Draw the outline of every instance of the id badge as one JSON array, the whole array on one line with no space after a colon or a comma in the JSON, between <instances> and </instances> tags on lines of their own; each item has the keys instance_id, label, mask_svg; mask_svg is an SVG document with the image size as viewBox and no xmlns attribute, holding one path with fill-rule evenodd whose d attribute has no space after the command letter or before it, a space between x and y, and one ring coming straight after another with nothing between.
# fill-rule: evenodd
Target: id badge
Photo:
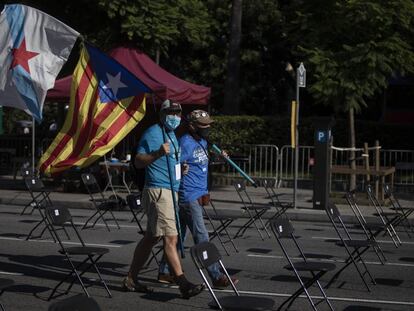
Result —
<instances>
[{"instance_id":1,"label":"id badge","mask_svg":"<svg viewBox=\"0 0 414 311\"><path fill-rule=\"evenodd\" d=\"M176 164L175 167L175 171L176 179L177 181L181 179L181 164Z\"/></svg>"}]
</instances>

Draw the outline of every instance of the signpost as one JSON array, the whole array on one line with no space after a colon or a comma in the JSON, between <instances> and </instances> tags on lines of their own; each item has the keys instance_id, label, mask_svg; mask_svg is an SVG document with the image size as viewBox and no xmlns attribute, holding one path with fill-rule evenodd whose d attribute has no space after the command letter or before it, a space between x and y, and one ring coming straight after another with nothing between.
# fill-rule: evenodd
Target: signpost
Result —
<instances>
[{"instance_id":1,"label":"signpost","mask_svg":"<svg viewBox=\"0 0 414 311\"><path fill-rule=\"evenodd\" d=\"M295 121L296 125L295 138L295 145L293 146L295 149L295 156L294 179L294 188L293 201L293 205L296 210L297 206L297 190L298 172L299 150L299 122L299 102L300 88L306 88L306 69L301 61L300 65L296 71L296 112Z\"/></svg>"}]
</instances>

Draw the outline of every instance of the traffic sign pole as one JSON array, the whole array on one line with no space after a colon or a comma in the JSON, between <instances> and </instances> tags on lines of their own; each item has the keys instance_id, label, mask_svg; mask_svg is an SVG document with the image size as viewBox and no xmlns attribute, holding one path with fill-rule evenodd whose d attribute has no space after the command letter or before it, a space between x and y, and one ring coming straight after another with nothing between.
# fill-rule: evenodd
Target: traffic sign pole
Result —
<instances>
[{"instance_id":1,"label":"traffic sign pole","mask_svg":"<svg viewBox=\"0 0 414 311\"><path fill-rule=\"evenodd\" d=\"M296 71L296 116L295 120L296 124L295 123L296 129L295 146L295 156L294 179L294 185L293 202L293 206L295 210L297 207L297 193L298 185L297 187L298 179L298 175L299 153L299 118L300 88L306 88L306 69L301 61L300 65Z\"/></svg>"}]
</instances>

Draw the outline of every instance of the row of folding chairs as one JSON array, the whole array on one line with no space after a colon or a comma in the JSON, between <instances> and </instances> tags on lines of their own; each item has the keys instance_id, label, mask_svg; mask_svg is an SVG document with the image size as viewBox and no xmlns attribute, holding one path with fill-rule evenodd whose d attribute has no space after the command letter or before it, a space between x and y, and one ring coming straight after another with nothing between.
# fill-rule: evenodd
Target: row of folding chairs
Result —
<instances>
[{"instance_id":1,"label":"row of folding chairs","mask_svg":"<svg viewBox=\"0 0 414 311\"><path fill-rule=\"evenodd\" d=\"M378 221L374 222L368 222L362 212L357 202L355 190L347 192L345 196L349 206L350 207L358 222L360 227L365 231L370 233L373 237L384 236L388 236L397 248L402 245L402 241L397 231L397 227L401 227L407 233L408 237L411 237L410 232L413 232L413 228L408 220L408 217L414 209L409 207L403 208L395 198L388 185L384 185L384 192L389 200L391 209L386 207L386 202L382 203L380 201L375 195L373 191L372 186L368 184L366 188L366 193L370 203L370 205L374 207L375 211L373 215L377 217Z\"/></svg>"},{"instance_id":2,"label":"row of folding chairs","mask_svg":"<svg viewBox=\"0 0 414 311\"><path fill-rule=\"evenodd\" d=\"M322 292L324 299L331 309L333 309L319 282L320 278L326 273L337 268L332 264L325 265L321 262L310 262L303 253L294 235L293 227L284 212L279 213L282 208L286 210L290 206L272 202L272 206L277 205L276 214L265 223L262 218L263 214L253 208L248 208L243 204L246 210L250 210L249 219L243 227L243 233L250 227L255 226L258 231L266 231L270 238L269 232L266 227L270 226L279 244L289 263L285 268L292 270L298 279L301 286L283 305L288 304L288 308L300 294L305 292L313 309L317 310L316 305L312 300L307 291L311 285L316 284ZM356 239L352 238L336 206L330 203L327 213L339 237L338 245L345 248L348 256L343 266L332 278L327 287L349 266L354 266L366 287L370 291L366 277L375 285L375 280L364 262L363 254L372 247L382 261L387 260L375 239L375 234L366 230L366 239ZM229 254L225 246L225 242L231 242L236 252L237 250L227 228L236 218L226 217L219 214L212 200L210 202L211 210L204 209L205 216L213 228L211 239L218 238L227 254ZM58 208L50 208L51 203L45 209L45 219L50 222L50 228L60 245L62 254L69 256L68 261L70 262L71 252L64 249L55 227L63 227L67 224L73 225L69 211ZM82 279L84 271L78 272L82 266L88 262L89 268L93 268L99 274L96 263L105 253L102 249L100 254L95 250L96 259L92 259L90 253L81 264L76 266L71 264L71 273L66 277L73 279L65 293L69 291L77 279L87 295L87 288ZM127 201L140 232L144 232L140 223L139 214L143 213L139 195L132 195L127 197ZM293 263L287 253L287 249L282 245L282 239L290 238L300 251L303 260L301 264ZM208 243L212 245L201 251L204 259L206 253L211 258L222 261L214 244ZM197 250L191 249L192 256L198 268L202 269L213 262L209 261L204 263L197 254ZM215 306L226 306L232 299L220 301L214 295L212 288L208 287L214 298ZM303 282L299 273L304 271L311 273L312 277L310 282ZM248 306L252 297L247 297L236 300L243 305ZM246 200L241 202L255 206L248 194ZM245 186L236 186L239 192L247 192ZM65 281L65 279L56 286L50 298ZM270 199L271 196L273 185L266 190ZM235 295L239 296L238 292L233 283L232 287L235 291ZM103 279L101 278L101 282L110 294ZM76 234L81 240L79 232L74 228ZM223 234L227 237L228 241L222 239ZM86 249L82 248L82 254L86 253ZM81 247L87 247L81 241ZM362 263L362 267L358 267L358 263ZM215 221L219 225L213 226ZM253 305L257 303L253 298ZM208 282L204 276L203 281ZM236 238L241 231L238 231ZM225 269L221 261L222 268Z\"/></svg>"},{"instance_id":3,"label":"row of folding chairs","mask_svg":"<svg viewBox=\"0 0 414 311\"><path fill-rule=\"evenodd\" d=\"M414 228L411 224L408 218L414 211L414 206L403 206L398 198L392 190L388 184L384 184L383 187L385 198L389 203L392 209L399 214L399 218L394 222L395 226L403 226L403 227L409 238L411 238L410 232L414 234Z\"/></svg>"},{"instance_id":4,"label":"row of folding chairs","mask_svg":"<svg viewBox=\"0 0 414 311\"><path fill-rule=\"evenodd\" d=\"M51 190L46 188L43 183L38 177L32 176L26 176L24 180L31 197L33 204L31 206L38 211L41 218L28 234L27 239L31 238L36 229L43 227L39 237L43 235L44 232L48 231L55 242L59 244L59 253L63 254L69 264L70 270L55 287L52 291L48 299L49 300L54 297L69 293L75 282L78 281L87 297L90 297L87 288L92 284L86 284L90 279L84 277L84 274L92 270L99 276L99 281L107 291L109 298L111 294L102 276L97 264L101 257L110 251L106 248L88 246L84 241L79 231L75 225L69 210L65 207L61 206L55 206L50 198ZM60 287L69 280L69 284L64 292L55 295ZM66 244L66 240L71 240L71 244L75 243L79 245L68 247ZM61 236L63 231L65 235L65 239ZM84 258L78 263L79 258ZM71 228L72 234L68 234ZM76 261L72 260L76 257Z\"/></svg>"},{"instance_id":5,"label":"row of folding chairs","mask_svg":"<svg viewBox=\"0 0 414 311\"><path fill-rule=\"evenodd\" d=\"M317 305L324 300L330 309L334 309L320 282L320 278L327 273L336 269L336 264L308 260L295 235L293 226L289 220L285 218L280 218L271 221L269 224L280 247L288 263L284 268L294 273L300 285L298 289L279 306L279 311L284 305L287 310L301 294L305 293L308 300L313 310L318 310ZM273 308L274 304L274 300L269 298L263 297L241 295L233 282L226 269L221 256L216 246L211 242L206 242L193 246L190 251L192 259L199 273L214 300L209 303L210 307L218 308L221 310L269 310ZM218 262L231 285L234 294L219 297L208 280L205 271L210 265ZM315 283L323 296L321 301L315 302L309 293L309 288ZM291 252L289 251L290 247L287 247L287 240L291 241L297 250L300 252L301 260L292 260ZM302 273L309 273L310 279L305 281Z\"/></svg>"}]
</instances>

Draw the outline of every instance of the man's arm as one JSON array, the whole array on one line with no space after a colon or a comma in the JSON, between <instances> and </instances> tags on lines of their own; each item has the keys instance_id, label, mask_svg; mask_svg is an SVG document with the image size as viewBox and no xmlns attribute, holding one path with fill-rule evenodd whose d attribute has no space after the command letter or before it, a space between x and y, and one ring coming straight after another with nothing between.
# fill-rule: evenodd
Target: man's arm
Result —
<instances>
[{"instance_id":1,"label":"man's arm","mask_svg":"<svg viewBox=\"0 0 414 311\"><path fill-rule=\"evenodd\" d=\"M161 157L165 155L170 153L170 146L168 142L162 144L158 150L152 152L147 154L145 153L137 153L136 157L135 158L135 164L136 168L143 168L149 165Z\"/></svg>"}]
</instances>

